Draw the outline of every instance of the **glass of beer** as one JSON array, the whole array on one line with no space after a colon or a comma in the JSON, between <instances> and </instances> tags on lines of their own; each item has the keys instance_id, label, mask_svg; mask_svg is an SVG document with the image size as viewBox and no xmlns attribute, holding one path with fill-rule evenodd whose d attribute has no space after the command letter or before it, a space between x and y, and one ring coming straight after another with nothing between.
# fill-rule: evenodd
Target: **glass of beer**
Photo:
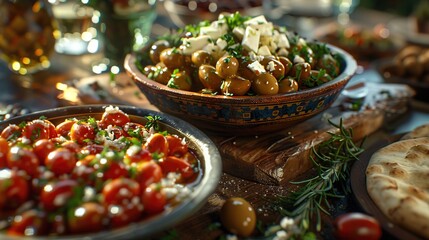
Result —
<instances>
[{"instance_id":1,"label":"glass of beer","mask_svg":"<svg viewBox=\"0 0 429 240\"><path fill-rule=\"evenodd\" d=\"M58 34L50 6L45 0L2 0L0 3L0 58L5 61L10 69L14 72L16 77L24 87L30 87L33 79L31 74L50 67L50 56L54 49L56 38Z\"/></svg>"}]
</instances>

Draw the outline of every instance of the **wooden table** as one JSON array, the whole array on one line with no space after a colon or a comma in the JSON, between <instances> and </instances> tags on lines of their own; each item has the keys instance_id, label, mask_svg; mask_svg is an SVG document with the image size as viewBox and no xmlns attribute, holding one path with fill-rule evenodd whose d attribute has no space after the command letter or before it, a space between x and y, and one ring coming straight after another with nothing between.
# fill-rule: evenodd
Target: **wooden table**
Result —
<instances>
[{"instance_id":1,"label":"wooden table","mask_svg":"<svg viewBox=\"0 0 429 240\"><path fill-rule=\"evenodd\" d=\"M211 196L206 206L184 224L175 227L181 239L214 239L225 233L220 230L207 231L207 227L218 220L217 212L225 199L234 196L244 197L255 206L259 219L269 223L277 223L281 217L270 208L266 200L275 194L288 194L295 187L288 183L290 179L279 181L254 181L249 177L225 171L217 191ZM48 109L65 105L68 103L57 99L59 93L56 84L93 75L91 71L91 64L102 57L102 53L89 55L73 56L54 54L51 68L36 75L33 88L23 88L13 81L11 74L3 63L0 64L0 106L17 103L33 111ZM407 132L429 121L429 108L427 104L417 103L412 103L411 108L405 113L397 116L386 124L370 132L370 142L386 136ZM333 217L339 213L360 210L353 197L349 196L341 201L331 217L326 217L326 230L322 236L327 239L332 238L332 230L331 226ZM382 82L381 77L372 69L368 68L362 73L353 78L354 82L364 81L377 83ZM212 137L226 157L227 147L232 144L225 144L224 138ZM241 138L237 140L245 142L249 140ZM225 167L230 170L234 165ZM391 236L385 235L386 240ZM160 20L165 21L162 15ZM304 170L310 167L306 166Z\"/></svg>"}]
</instances>

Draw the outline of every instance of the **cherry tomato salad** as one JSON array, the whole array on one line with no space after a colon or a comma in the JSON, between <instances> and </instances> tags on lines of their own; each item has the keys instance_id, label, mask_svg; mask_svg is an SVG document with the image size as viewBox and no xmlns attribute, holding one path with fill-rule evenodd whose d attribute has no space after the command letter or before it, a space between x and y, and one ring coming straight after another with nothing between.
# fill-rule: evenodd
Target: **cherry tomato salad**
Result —
<instances>
[{"instance_id":1,"label":"cherry tomato salad","mask_svg":"<svg viewBox=\"0 0 429 240\"><path fill-rule=\"evenodd\" d=\"M131 121L129 116L117 107L107 106L100 120L92 117L67 119L55 125L51 121L41 118L15 125L11 124L2 130L0 137L0 230L6 234L17 236L37 236L82 234L120 227L163 212L183 201L191 192L191 184L196 182L201 173L199 161L188 145L185 139L165 131L159 131L158 116L147 116L145 124Z\"/></svg>"},{"instance_id":2,"label":"cherry tomato salad","mask_svg":"<svg viewBox=\"0 0 429 240\"><path fill-rule=\"evenodd\" d=\"M220 14L217 20L212 22L204 21L196 25L189 25L175 33L159 39L138 55L137 66L148 78L172 88L216 95L220 94L228 96L257 95L272 95L293 92L318 86L330 81L340 74L340 62L337 55L332 53L325 43L307 41L295 33L287 31L285 27L276 27L262 15L253 18L242 16L238 13L233 14Z\"/></svg>"}]
</instances>

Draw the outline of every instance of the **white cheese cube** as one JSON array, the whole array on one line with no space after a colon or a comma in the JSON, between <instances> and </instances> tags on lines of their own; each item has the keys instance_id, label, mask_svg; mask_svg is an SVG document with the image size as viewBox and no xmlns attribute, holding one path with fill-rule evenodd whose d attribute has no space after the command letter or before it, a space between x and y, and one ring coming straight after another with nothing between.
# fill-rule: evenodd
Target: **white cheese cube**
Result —
<instances>
[{"instance_id":1,"label":"white cheese cube","mask_svg":"<svg viewBox=\"0 0 429 240\"><path fill-rule=\"evenodd\" d=\"M249 69L257 75L262 74L260 73L265 73L266 71L263 65L259 64L261 63L257 61L255 61L253 62L247 66Z\"/></svg>"},{"instance_id":2,"label":"white cheese cube","mask_svg":"<svg viewBox=\"0 0 429 240\"><path fill-rule=\"evenodd\" d=\"M222 32L212 26L205 26L207 27L202 27L200 28L200 32L199 36L203 36L207 35L208 36L212 39L217 39L223 35Z\"/></svg>"},{"instance_id":3,"label":"white cheese cube","mask_svg":"<svg viewBox=\"0 0 429 240\"><path fill-rule=\"evenodd\" d=\"M261 33L257 30L249 26L247 27L246 28L245 32L242 42L243 47L247 50L257 52L259 48L260 34Z\"/></svg>"},{"instance_id":4,"label":"white cheese cube","mask_svg":"<svg viewBox=\"0 0 429 240\"><path fill-rule=\"evenodd\" d=\"M290 48L290 46L287 36L284 34L280 34L278 39L277 46L282 48L282 47L286 48Z\"/></svg>"},{"instance_id":5,"label":"white cheese cube","mask_svg":"<svg viewBox=\"0 0 429 240\"><path fill-rule=\"evenodd\" d=\"M279 56L283 56L287 57L289 53L289 51L285 48L281 48L277 51L277 55Z\"/></svg>"},{"instance_id":6,"label":"white cheese cube","mask_svg":"<svg viewBox=\"0 0 429 240\"><path fill-rule=\"evenodd\" d=\"M299 63L304 63L305 62L304 58L300 57L302 56L296 55L295 55L293 60L294 64Z\"/></svg>"},{"instance_id":7,"label":"white cheese cube","mask_svg":"<svg viewBox=\"0 0 429 240\"><path fill-rule=\"evenodd\" d=\"M228 26L225 19L220 19L222 20L213 21L210 26L211 26L219 31L221 35L224 35L228 30Z\"/></svg>"},{"instance_id":8,"label":"white cheese cube","mask_svg":"<svg viewBox=\"0 0 429 240\"><path fill-rule=\"evenodd\" d=\"M260 47L258 51L258 55L265 56L269 56L271 55L270 48L269 50L268 46L264 45Z\"/></svg>"},{"instance_id":9,"label":"white cheese cube","mask_svg":"<svg viewBox=\"0 0 429 240\"><path fill-rule=\"evenodd\" d=\"M261 36L272 36L273 34L273 25L270 21L269 23L260 24L256 25L251 25L251 26L261 32Z\"/></svg>"},{"instance_id":10,"label":"white cheese cube","mask_svg":"<svg viewBox=\"0 0 429 240\"><path fill-rule=\"evenodd\" d=\"M240 40L242 40L244 36L245 30L244 28L240 27L235 27L232 32L233 32L234 35Z\"/></svg>"},{"instance_id":11,"label":"white cheese cube","mask_svg":"<svg viewBox=\"0 0 429 240\"><path fill-rule=\"evenodd\" d=\"M255 17L248 20L244 22L245 27L246 26L253 25L263 24L268 22L265 17L264 15L260 15L260 16Z\"/></svg>"},{"instance_id":12,"label":"white cheese cube","mask_svg":"<svg viewBox=\"0 0 429 240\"><path fill-rule=\"evenodd\" d=\"M210 37L206 35L202 36L200 36L192 38L183 38L182 40L183 42L181 48L183 52L183 54L188 55L189 55L198 50L199 50L203 49L206 45L210 43Z\"/></svg>"},{"instance_id":13,"label":"white cheese cube","mask_svg":"<svg viewBox=\"0 0 429 240\"><path fill-rule=\"evenodd\" d=\"M219 48L220 50L224 50L226 47L228 43L224 40L220 38L216 40L216 44Z\"/></svg>"}]
</instances>

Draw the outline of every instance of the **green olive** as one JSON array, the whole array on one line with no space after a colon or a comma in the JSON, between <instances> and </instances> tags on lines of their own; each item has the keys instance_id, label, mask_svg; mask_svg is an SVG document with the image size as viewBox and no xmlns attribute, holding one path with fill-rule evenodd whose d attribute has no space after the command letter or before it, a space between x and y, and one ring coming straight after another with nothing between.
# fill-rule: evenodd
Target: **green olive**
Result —
<instances>
[{"instance_id":1,"label":"green olive","mask_svg":"<svg viewBox=\"0 0 429 240\"><path fill-rule=\"evenodd\" d=\"M168 48L164 50L163 50L160 55L160 61L166 65L169 69L179 69L183 68L186 64L185 63L185 59L184 55L181 54L177 48Z\"/></svg>"},{"instance_id":2,"label":"green olive","mask_svg":"<svg viewBox=\"0 0 429 240\"><path fill-rule=\"evenodd\" d=\"M199 67L204 64L211 64L212 58L212 57L209 52L208 52L204 50L197 50L192 54L191 59L192 63L197 67Z\"/></svg>"},{"instance_id":3,"label":"green olive","mask_svg":"<svg viewBox=\"0 0 429 240\"><path fill-rule=\"evenodd\" d=\"M171 76L167 84L168 87L187 91L191 90L192 86L192 80L188 73L185 71L175 71Z\"/></svg>"},{"instance_id":4,"label":"green olive","mask_svg":"<svg viewBox=\"0 0 429 240\"><path fill-rule=\"evenodd\" d=\"M252 88L254 92L258 95L272 95L277 94L279 90L279 86L277 80L272 74L268 73L262 73L257 77L255 81L252 82Z\"/></svg>"},{"instance_id":5,"label":"green olive","mask_svg":"<svg viewBox=\"0 0 429 240\"><path fill-rule=\"evenodd\" d=\"M220 219L222 224L228 231L241 237L246 237L250 236L253 232L255 228L256 224L256 214L253 208L249 202L242 198L237 197L233 197L226 200L223 205L220 211Z\"/></svg>"},{"instance_id":6,"label":"green olive","mask_svg":"<svg viewBox=\"0 0 429 240\"><path fill-rule=\"evenodd\" d=\"M225 57L221 57L216 63L216 70L219 76L223 77L221 78L227 78L225 77L231 76L236 74L239 66L238 60L235 57L231 56L223 56Z\"/></svg>"},{"instance_id":7,"label":"green olive","mask_svg":"<svg viewBox=\"0 0 429 240\"><path fill-rule=\"evenodd\" d=\"M290 76L298 80L298 81L307 80L310 76L311 69L311 65L309 63L305 62L301 63L298 63L294 64L290 72L289 71L289 76Z\"/></svg>"},{"instance_id":8,"label":"green olive","mask_svg":"<svg viewBox=\"0 0 429 240\"><path fill-rule=\"evenodd\" d=\"M214 91L216 91L220 90L220 87L222 83L222 79L216 72L216 70L213 66L204 64L199 67L198 72L198 76L201 82L207 90L208 89Z\"/></svg>"},{"instance_id":9,"label":"green olive","mask_svg":"<svg viewBox=\"0 0 429 240\"><path fill-rule=\"evenodd\" d=\"M283 64L278 60L272 57L264 57L264 58L261 62L261 63L269 73L270 73L278 80L282 79L285 75L285 68Z\"/></svg>"},{"instance_id":10,"label":"green olive","mask_svg":"<svg viewBox=\"0 0 429 240\"><path fill-rule=\"evenodd\" d=\"M171 76L171 72L168 68L164 67L156 66L158 67L152 67L149 71L147 75L148 77L149 78L163 84L167 84Z\"/></svg>"},{"instance_id":11,"label":"green olive","mask_svg":"<svg viewBox=\"0 0 429 240\"><path fill-rule=\"evenodd\" d=\"M251 63L248 61L246 61L242 59L240 60L239 61L239 67L237 71L237 75L241 76L242 77L251 81L255 81L253 80L257 78L257 76L253 71L248 68L248 65Z\"/></svg>"},{"instance_id":12,"label":"green olive","mask_svg":"<svg viewBox=\"0 0 429 240\"><path fill-rule=\"evenodd\" d=\"M251 85L251 82L247 79L244 78L237 75L233 75L226 78L223 82L221 86L221 93L225 95L232 96L230 95L237 96L242 96L246 94L250 89Z\"/></svg>"},{"instance_id":13,"label":"green olive","mask_svg":"<svg viewBox=\"0 0 429 240\"><path fill-rule=\"evenodd\" d=\"M165 40L157 40L151 47L149 53L150 58L154 64L160 62L160 56L161 52L169 47L169 42Z\"/></svg>"},{"instance_id":14,"label":"green olive","mask_svg":"<svg viewBox=\"0 0 429 240\"><path fill-rule=\"evenodd\" d=\"M298 91L299 87L298 82L291 77L287 77L279 81L279 93L287 93L294 92Z\"/></svg>"},{"instance_id":15,"label":"green olive","mask_svg":"<svg viewBox=\"0 0 429 240\"><path fill-rule=\"evenodd\" d=\"M335 77L339 75L340 69L339 62L330 54L324 54L320 59L319 58L315 67L318 70L323 69L331 76Z\"/></svg>"},{"instance_id":16,"label":"green olive","mask_svg":"<svg viewBox=\"0 0 429 240\"><path fill-rule=\"evenodd\" d=\"M145 66L142 72L143 74L147 76L151 79L153 78L149 77L149 75L150 73L155 71L156 67L152 65L149 65Z\"/></svg>"},{"instance_id":17,"label":"green olive","mask_svg":"<svg viewBox=\"0 0 429 240\"><path fill-rule=\"evenodd\" d=\"M280 55L279 60L283 65L285 69L285 76L288 75L288 74L292 68L293 64L291 60L289 58L282 56L281 57Z\"/></svg>"}]
</instances>

